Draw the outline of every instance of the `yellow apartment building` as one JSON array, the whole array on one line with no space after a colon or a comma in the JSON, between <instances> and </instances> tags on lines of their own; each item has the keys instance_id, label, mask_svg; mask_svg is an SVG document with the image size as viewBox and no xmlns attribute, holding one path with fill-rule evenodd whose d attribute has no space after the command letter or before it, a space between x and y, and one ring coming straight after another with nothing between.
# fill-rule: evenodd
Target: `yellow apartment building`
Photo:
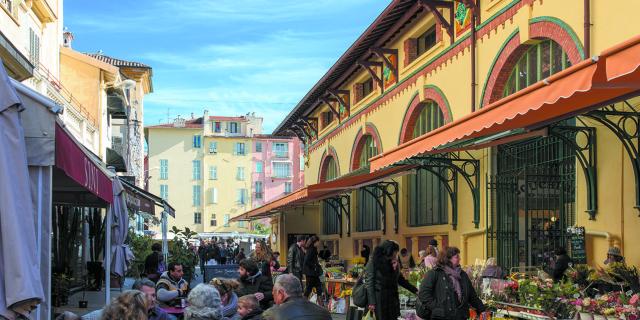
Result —
<instances>
[{"instance_id":1,"label":"yellow apartment building","mask_svg":"<svg viewBox=\"0 0 640 320\"><path fill-rule=\"evenodd\" d=\"M272 244L283 253L295 234L320 234L333 252L345 260L358 255L363 245L374 246L385 239L394 239L416 256L434 238L443 246L456 246L462 249L463 264L495 256L502 267L545 266L556 247L567 247L576 262L602 266L609 246L619 246L630 264L640 265L640 251L632 249L639 241L640 173L634 124L639 118L636 80L639 23L635 17L640 3L625 1L539 0L478 0L456 1L394 0L320 79L275 130L273 134L296 136L306 141L306 188L246 213L238 219L273 219Z\"/></svg>"},{"instance_id":2,"label":"yellow apartment building","mask_svg":"<svg viewBox=\"0 0 640 320\"><path fill-rule=\"evenodd\" d=\"M203 117L188 119L177 118L173 123L146 127L146 137L149 147L147 171L148 175L149 191L159 194L163 198L170 200L176 210L176 218L169 220L169 227L188 228L201 234L217 232L249 232L249 224L243 221L231 223L231 219L251 208L251 175L253 168L251 153L253 135L261 133L262 119L250 114L239 117L228 117L210 116L206 110Z\"/></svg>"}]
</instances>

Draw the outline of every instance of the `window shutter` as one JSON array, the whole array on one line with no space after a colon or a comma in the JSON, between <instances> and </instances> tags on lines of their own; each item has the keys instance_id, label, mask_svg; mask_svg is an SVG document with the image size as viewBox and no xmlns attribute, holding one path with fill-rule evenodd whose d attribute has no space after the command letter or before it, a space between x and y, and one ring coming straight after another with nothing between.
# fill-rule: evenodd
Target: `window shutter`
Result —
<instances>
[{"instance_id":1,"label":"window shutter","mask_svg":"<svg viewBox=\"0 0 640 320\"><path fill-rule=\"evenodd\" d=\"M417 58L417 39L415 38L411 38L404 41L404 65L406 66L412 62Z\"/></svg>"},{"instance_id":2,"label":"window shutter","mask_svg":"<svg viewBox=\"0 0 640 320\"><path fill-rule=\"evenodd\" d=\"M364 96L364 84L362 83L357 83L353 85L354 96L355 102L359 102Z\"/></svg>"}]
</instances>

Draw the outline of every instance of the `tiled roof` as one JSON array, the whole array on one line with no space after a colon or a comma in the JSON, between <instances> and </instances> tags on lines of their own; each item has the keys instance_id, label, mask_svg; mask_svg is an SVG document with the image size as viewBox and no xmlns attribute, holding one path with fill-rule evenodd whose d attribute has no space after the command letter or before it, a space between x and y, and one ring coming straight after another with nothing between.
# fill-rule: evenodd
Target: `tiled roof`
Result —
<instances>
[{"instance_id":1,"label":"tiled roof","mask_svg":"<svg viewBox=\"0 0 640 320\"><path fill-rule=\"evenodd\" d=\"M87 55L103 62L119 67L146 68L151 69L151 67L142 63L138 62L124 60L111 57L105 55L101 53L84 53Z\"/></svg>"},{"instance_id":2,"label":"tiled roof","mask_svg":"<svg viewBox=\"0 0 640 320\"><path fill-rule=\"evenodd\" d=\"M368 50L375 45L382 45L397 34L398 30L394 27L400 21L404 20L408 21L415 17L417 13L426 10L421 7L416 0L393 0L387 7L334 64L326 73L311 89L294 108L278 126L273 133L277 135L292 135L285 132L290 126L316 106L321 96L325 95L328 89L335 88L336 85L341 85L347 75L348 76L359 67L356 62L360 60L366 59L373 54Z\"/></svg>"},{"instance_id":3,"label":"tiled roof","mask_svg":"<svg viewBox=\"0 0 640 320\"><path fill-rule=\"evenodd\" d=\"M236 117L222 116L210 116L209 119L212 120L231 121L242 121L247 119L243 116Z\"/></svg>"},{"instance_id":4,"label":"tiled roof","mask_svg":"<svg viewBox=\"0 0 640 320\"><path fill-rule=\"evenodd\" d=\"M286 136L282 136L267 134L256 134L255 133L254 138L261 139L278 139L287 140L291 140L294 138L292 137Z\"/></svg>"},{"instance_id":5,"label":"tiled roof","mask_svg":"<svg viewBox=\"0 0 640 320\"><path fill-rule=\"evenodd\" d=\"M180 129L184 128L191 129L196 129L203 128L202 119L203 118L197 118L199 119L186 120L184 126L177 127L172 123L168 123L149 126L145 127L148 128L176 128Z\"/></svg>"}]
</instances>

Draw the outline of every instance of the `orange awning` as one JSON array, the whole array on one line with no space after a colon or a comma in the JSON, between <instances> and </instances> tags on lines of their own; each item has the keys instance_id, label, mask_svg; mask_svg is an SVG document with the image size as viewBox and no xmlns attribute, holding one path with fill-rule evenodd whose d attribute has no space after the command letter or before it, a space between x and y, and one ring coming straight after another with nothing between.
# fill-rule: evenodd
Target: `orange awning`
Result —
<instances>
[{"instance_id":1,"label":"orange awning","mask_svg":"<svg viewBox=\"0 0 640 320\"><path fill-rule=\"evenodd\" d=\"M598 57L583 61L548 78L446 125L388 151L371 159L371 171L375 171L415 156L423 154L444 152L439 147L459 141L492 135L497 133L519 128L534 129L589 111L640 89L640 35L607 50Z\"/></svg>"},{"instance_id":2,"label":"orange awning","mask_svg":"<svg viewBox=\"0 0 640 320\"><path fill-rule=\"evenodd\" d=\"M370 172L349 176L326 182L310 185L290 194L275 200L260 207L252 210L230 220L235 221L257 219L266 216L275 211L280 209L322 200L359 188L363 186L370 185L400 175L407 174L416 166L406 165L389 168L372 173Z\"/></svg>"}]
</instances>

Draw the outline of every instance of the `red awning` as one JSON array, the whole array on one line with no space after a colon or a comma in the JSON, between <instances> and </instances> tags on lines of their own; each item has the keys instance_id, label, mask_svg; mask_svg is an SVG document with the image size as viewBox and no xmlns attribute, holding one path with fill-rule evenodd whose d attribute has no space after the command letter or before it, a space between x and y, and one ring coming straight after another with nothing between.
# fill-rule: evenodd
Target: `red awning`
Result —
<instances>
[{"instance_id":1,"label":"red awning","mask_svg":"<svg viewBox=\"0 0 640 320\"><path fill-rule=\"evenodd\" d=\"M388 151L371 159L371 170L375 171L417 155L444 152L438 148L452 143L480 137L484 137L518 128L533 129L595 109L618 98L640 90L640 71L640 35L624 43L606 50L597 58L585 60L548 78L446 125Z\"/></svg>"},{"instance_id":2,"label":"red awning","mask_svg":"<svg viewBox=\"0 0 640 320\"><path fill-rule=\"evenodd\" d=\"M67 131L61 127L59 123L56 123L55 134L55 166L64 171L66 175L95 195L101 199L109 203L113 203L112 179L106 171L92 159Z\"/></svg>"},{"instance_id":3,"label":"red awning","mask_svg":"<svg viewBox=\"0 0 640 320\"><path fill-rule=\"evenodd\" d=\"M408 165L402 166L394 167L372 173L368 172L360 174L349 176L326 182L310 185L286 196L280 198L243 214L232 219L232 221L249 220L264 217L275 211L280 209L317 201L329 198L364 186L409 173L415 166Z\"/></svg>"}]
</instances>

